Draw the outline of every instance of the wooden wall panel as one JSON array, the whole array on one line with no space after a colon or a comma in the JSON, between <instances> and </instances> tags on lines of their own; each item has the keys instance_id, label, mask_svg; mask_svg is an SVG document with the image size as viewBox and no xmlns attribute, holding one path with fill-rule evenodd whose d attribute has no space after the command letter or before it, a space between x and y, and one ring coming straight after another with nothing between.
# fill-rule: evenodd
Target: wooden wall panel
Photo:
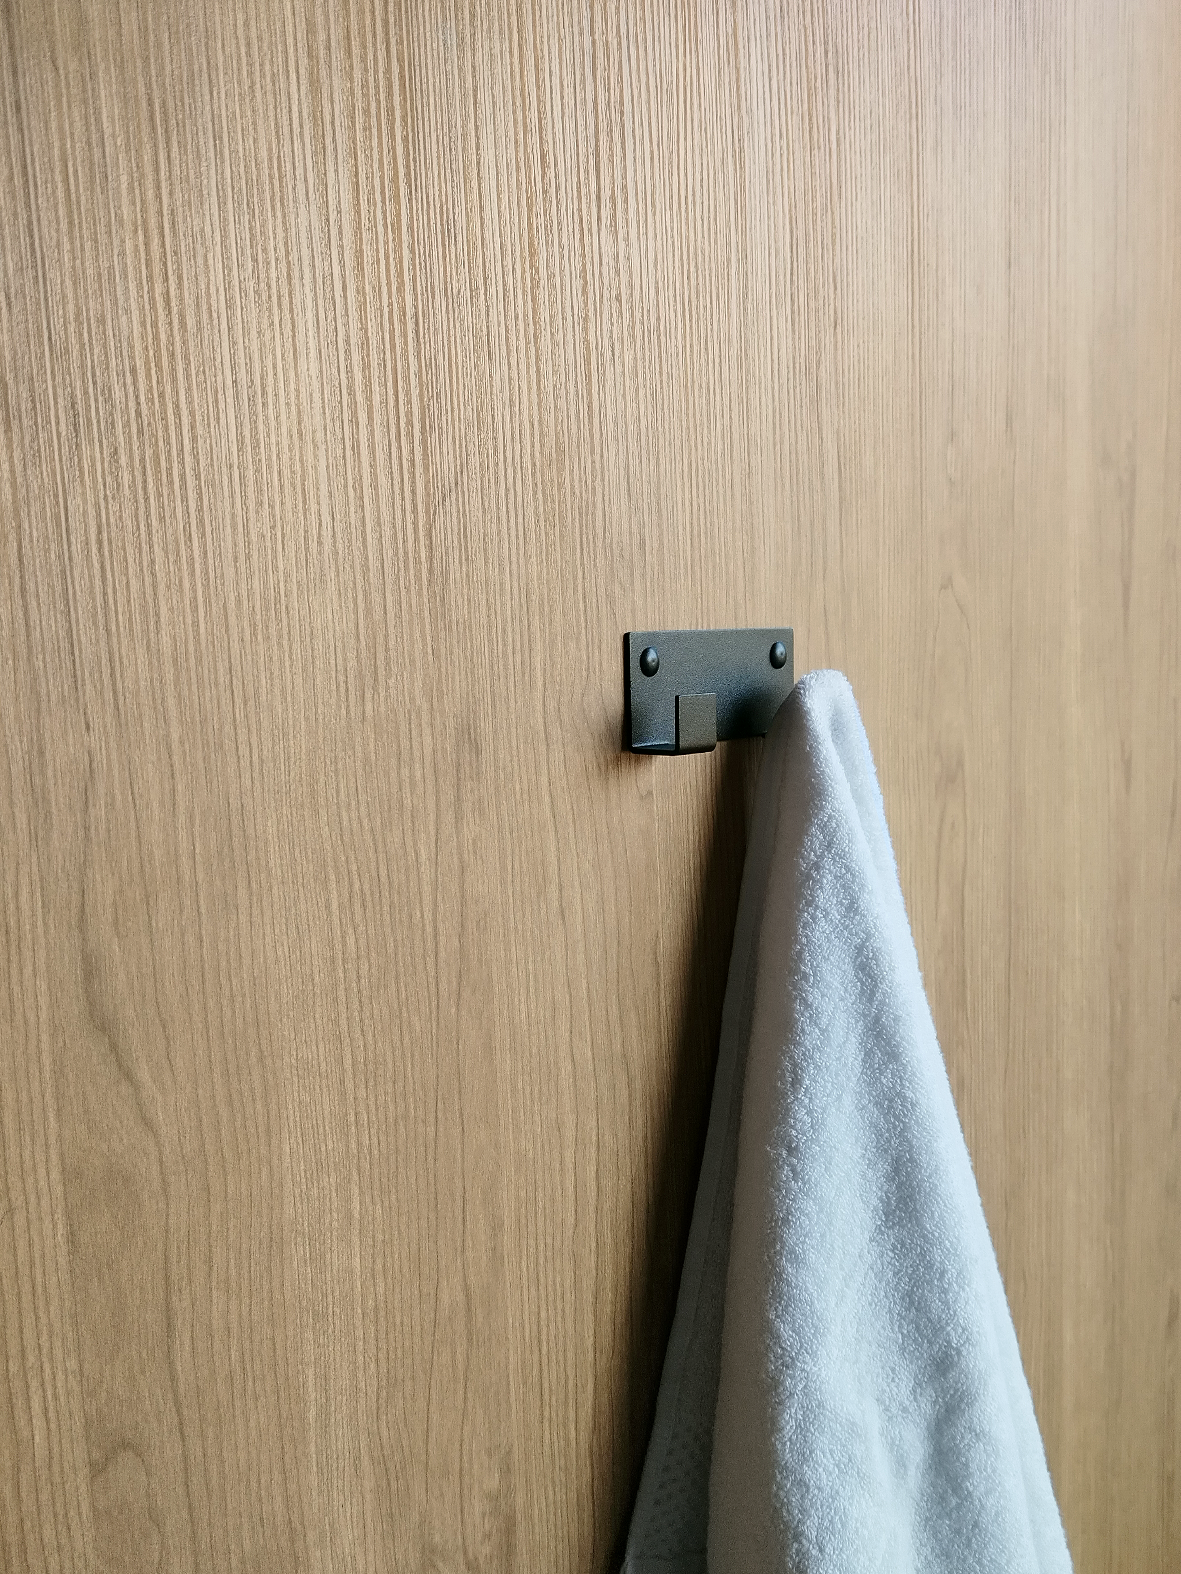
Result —
<instances>
[{"instance_id":1,"label":"wooden wall panel","mask_svg":"<svg viewBox=\"0 0 1181 1574\"><path fill-rule=\"evenodd\" d=\"M0 1335L0 1564L6 1570L606 1570L637 1482L691 1202L758 744L679 761L620 755L621 633L629 627L793 621L799 669L833 663L850 673L876 753L919 952L998 1249L1079 1574L1173 1569L1181 1559L1178 1300L1181 1289L1181 830L1178 825L1181 439L1181 13L1167 0L1119 3L392 6L10 0L0 23Z\"/></svg>"}]
</instances>

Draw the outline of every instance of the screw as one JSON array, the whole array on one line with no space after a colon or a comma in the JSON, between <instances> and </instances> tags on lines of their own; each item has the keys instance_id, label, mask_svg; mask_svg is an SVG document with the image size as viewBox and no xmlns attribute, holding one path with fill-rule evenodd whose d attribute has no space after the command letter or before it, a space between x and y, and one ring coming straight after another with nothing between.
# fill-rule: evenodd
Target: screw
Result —
<instances>
[{"instance_id":1,"label":"screw","mask_svg":"<svg viewBox=\"0 0 1181 1574\"><path fill-rule=\"evenodd\" d=\"M659 668L659 656L655 647L649 646L642 651L639 662L642 673L646 676L651 677L655 675Z\"/></svg>"},{"instance_id":2,"label":"screw","mask_svg":"<svg viewBox=\"0 0 1181 1574\"><path fill-rule=\"evenodd\" d=\"M785 645L782 641L776 641L770 648L769 657L771 666L776 669L780 669L784 667L787 657Z\"/></svg>"}]
</instances>

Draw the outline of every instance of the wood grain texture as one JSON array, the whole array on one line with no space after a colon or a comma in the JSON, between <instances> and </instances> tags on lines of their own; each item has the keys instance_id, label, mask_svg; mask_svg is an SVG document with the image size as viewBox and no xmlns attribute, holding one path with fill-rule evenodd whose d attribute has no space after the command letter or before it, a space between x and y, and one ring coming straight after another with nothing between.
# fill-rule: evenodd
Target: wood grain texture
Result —
<instances>
[{"instance_id":1,"label":"wood grain texture","mask_svg":"<svg viewBox=\"0 0 1181 1574\"><path fill-rule=\"evenodd\" d=\"M794 622L798 665L849 672L875 749L921 960L1007 1286L1078 1571L1151 1573L1181 1564L1179 1347L1181 1133L1181 569L1181 14L1171 0L939 4L393 6L8 1L0 30L0 917L0 1562L5 1570L603 1570L612 1566L642 1457L691 1205L758 744L679 761L620 755L621 633L629 627Z\"/></svg>"}]
</instances>

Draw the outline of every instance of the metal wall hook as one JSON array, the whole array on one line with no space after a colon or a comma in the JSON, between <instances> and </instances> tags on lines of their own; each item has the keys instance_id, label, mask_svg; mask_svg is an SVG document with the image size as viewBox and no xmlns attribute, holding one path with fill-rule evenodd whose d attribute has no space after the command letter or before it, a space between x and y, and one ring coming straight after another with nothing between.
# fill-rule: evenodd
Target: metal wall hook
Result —
<instances>
[{"instance_id":1,"label":"metal wall hook","mask_svg":"<svg viewBox=\"0 0 1181 1574\"><path fill-rule=\"evenodd\" d=\"M718 741L763 735L794 684L792 628L628 632L624 637L625 697L624 743L633 752L675 754L712 751Z\"/></svg>"}]
</instances>

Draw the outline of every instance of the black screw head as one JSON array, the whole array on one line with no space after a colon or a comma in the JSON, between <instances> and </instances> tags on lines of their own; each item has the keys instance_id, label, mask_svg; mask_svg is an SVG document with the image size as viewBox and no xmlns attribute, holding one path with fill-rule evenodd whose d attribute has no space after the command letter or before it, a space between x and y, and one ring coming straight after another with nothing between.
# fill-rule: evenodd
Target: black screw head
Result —
<instances>
[{"instance_id":1,"label":"black screw head","mask_svg":"<svg viewBox=\"0 0 1181 1574\"><path fill-rule=\"evenodd\" d=\"M782 669L786 662L787 656L786 647L782 641L777 641L770 647L769 658L771 666L776 669Z\"/></svg>"},{"instance_id":2,"label":"black screw head","mask_svg":"<svg viewBox=\"0 0 1181 1574\"><path fill-rule=\"evenodd\" d=\"M659 656L655 647L649 646L642 651L639 660L641 672L646 676L651 677L655 675L659 668Z\"/></svg>"}]
</instances>

